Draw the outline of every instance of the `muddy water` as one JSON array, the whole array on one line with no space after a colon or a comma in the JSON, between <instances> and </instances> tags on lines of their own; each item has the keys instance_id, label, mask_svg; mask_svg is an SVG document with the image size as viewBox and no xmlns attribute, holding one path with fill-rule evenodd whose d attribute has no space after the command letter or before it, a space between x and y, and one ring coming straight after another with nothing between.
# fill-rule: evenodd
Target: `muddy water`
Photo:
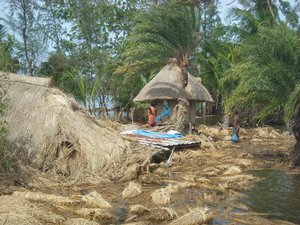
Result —
<instances>
[{"instance_id":1,"label":"muddy water","mask_svg":"<svg viewBox=\"0 0 300 225\"><path fill-rule=\"evenodd\" d=\"M283 171L277 170L262 170L258 171L252 171L251 173L256 176L260 177L264 179L255 185L253 189L252 189L246 193L248 197L240 200L245 204L257 212L266 213L268 214L267 218L271 219L275 218L292 222L296 224L300 224L300 174L289 174Z\"/></svg>"}]
</instances>

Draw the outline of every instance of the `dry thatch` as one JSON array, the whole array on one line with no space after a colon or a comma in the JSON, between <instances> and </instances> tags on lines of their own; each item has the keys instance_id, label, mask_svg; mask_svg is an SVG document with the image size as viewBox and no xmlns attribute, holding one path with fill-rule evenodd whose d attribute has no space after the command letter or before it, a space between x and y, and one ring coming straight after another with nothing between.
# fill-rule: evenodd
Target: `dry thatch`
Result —
<instances>
[{"instance_id":1,"label":"dry thatch","mask_svg":"<svg viewBox=\"0 0 300 225\"><path fill-rule=\"evenodd\" d=\"M146 85L134 99L136 102L140 101L161 100L165 100L182 98L182 93L183 91L181 86L181 82L182 76L180 68L175 64L168 64ZM190 74L188 74L188 84L186 88L187 98L189 100L200 101L213 102L213 100L206 88L202 85L198 79L194 77Z\"/></svg>"},{"instance_id":2,"label":"dry thatch","mask_svg":"<svg viewBox=\"0 0 300 225\"><path fill-rule=\"evenodd\" d=\"M209 212L208 208L204 207L205 208L196 208L192 210L188 213L169 223L168 225L188 225L203 224L207 222L208 220L212 218L212 214Z\"/></svg>"},{"instance_id":3,"label":"dry thatch","mask_svg":"<svg viewBox=\"0 0 300 225\"><path fill-rule=\"evenodd\" d=\"M5 196L0 196L0 224L13 225L21 224L24 225L32 225L53 224L61 224L65 219L61 216L44 210L40 208L36 205L25 199L24 198L10 195Z\"/></svg>"},{"instance_id":4,"label":"dry thatch","mask_svg":"<svg viewBox=\"0 0 300 225\"><path fill-rule=\"evenodd\" d=\"M129 184L122 192L122 197L126 199L131 198L132 198L136 197L142 193L142 186L140 184L133 182L129 182Z\"/></svg>"},{"instance_id":5,"label":"dry thatch","mask_svg":"<svg viewBox=\"0 0 300 225\"><path fill-rule=\"evenodd\" d=\"M85 219L81 218L78 218L74 219L70 219L64 222L63 225L99 225L99 223Z\"/></svg>"},{"instance_id":6,"label":"dry thatch","mask_svg":"<svg viewBox=\"0 0 300 225\"><path fill-rule=\"evenodd\" d=\"M121 173L130 165L139 168L139 164L147 155L147 149L143 149L143 155L136 151L137 147L132 146L122 138L118 131L104 121L98 121L89 115L87 111L83 108L72 98L55 88L51 87L51 80L48 78L43 78L19 76L14 74L7 74L0 72L0 87L6 89L7 96L7 112L5 118L7 125L9 139L15 146L17 150L18 158L23 160L30 165L43 171L51 171L68 176L78 176L84 173L107 175L109 170L112 173ZM135 177L135 175L117 174L113 174L119 178L124 177ZM138 173L138 169L131 169L131 172Z\"/></svg>"},{"instance_id":7,"label":"dry thatch","mask_svg":"<svg viewBox=\"0 0 300 225\"><path fill-rule=\"evenodd\" d=\"M152 220L159 221L168 221L173 219L178 218L178 216L177 212L173 209L165 207L161 207L163 208L155 208L151 210L151 213L148 217Z\"/></svg>"},{"instance_id":8,"label":"dry thatch","mask_svg":"<svg viewBox=\"0 0 300 225\"><path fill-rule=\"evenodd\" d=\"M95 191L93 191L82 197L82 200L91 207L102 208L112 208L111 204L106 201L102 196L102 195Z\"/></svg>"},{"instance_id":9,"label":"dry thatch","mask_svg":"<svg viewBox=\"0 0 300 225\"><path fill-rule=\"evenodd\" d=\"M78 200L75 200L71 198L52 194L47 194L39 192L33 192L25 191L19 192L21 191L15 191L12 196L18 198L20 198L28 200L32 202L46 202L55 205L73 205L78 204L82 201Z\"/></svg>"},{"instance_id":10,"label":"dry thatch","mask_svg":"<svg viewBox=\"0 0 300 225\"><path fill-rule=\"evenodd\" d=\"M151 197L153 202L158 205L166 205L170 204L171 200L170 191L165 188L160 188L162 189L158 189L151 193Z\"/></svg>"},{"instance_id":11,"label":"dry thatch","mask_svg":"<svg viewBox=\"0 0 300 225\"><path fill-rule=\"evenodd\" d=\"M142 215L149 212L150 210L144 206L143 205L137 204L138 205L133 205L129 207L129 212L134 214L141 215Z\"/></svg>"},{"instance_id":12,"label":"dry thatch","mask_svg":"<svg viewBox=\"0 0 300 225\"><path fill-rule=\"evenodd\" d=\"M81 208L77 210L74 213L81 217L88 219L89 219L105 223L106 224L111 224L115 219L115 218L111 211L106 209L94 208Z\"/></svg>"}]
</instances>

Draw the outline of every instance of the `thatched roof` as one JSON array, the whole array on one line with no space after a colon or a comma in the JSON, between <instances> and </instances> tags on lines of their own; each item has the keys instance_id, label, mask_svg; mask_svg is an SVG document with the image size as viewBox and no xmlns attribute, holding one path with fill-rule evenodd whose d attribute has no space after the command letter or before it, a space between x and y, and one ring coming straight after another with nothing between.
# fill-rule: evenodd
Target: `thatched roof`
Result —
<instances>
[{"instance_id":1,"label":"thatched roof","mask_svg":"<svg viewBox=\"0 0 300 225\"><path fill-rule=\"evenodd\" d=\"M182 77L181 70L176 64L170 63L163 68L140 92L134 99L135 102L144 101L158 100L171 99L175 99L182 98L181 93L182 93L181 82ZM198 79L194 77L190 74L188 74L188 84L186 88L187 96L188 100L201 101L209 102L213 102L213 100L206 88L202 85Z\"/></svg>"},{"instance_id":2,"label":"thatched roof","mask_svg":"<svg viewBox=\"0 0 300 225\"><path fill-rule=\"evenodd\" d=\"M65 175L76 176L84 171L91 173L96 173L105 174L107 171L118 170L117 165L128 166L123 160L136 158L131 153L136 150L126 141L122 137L116 127L120 126L109 121L99 121L88 114L87 110L82 107L72 98L56 88L51 87L51 80L48 78L43 78L22 76L0 72L0 87L6 89L7 103L6 114L5 119L7 123L8 137L18 151L18 158L22 159L28 164L44 171L54 171ZM130 166L136 163L131 162Z\"/></svg>"}]
</instances>

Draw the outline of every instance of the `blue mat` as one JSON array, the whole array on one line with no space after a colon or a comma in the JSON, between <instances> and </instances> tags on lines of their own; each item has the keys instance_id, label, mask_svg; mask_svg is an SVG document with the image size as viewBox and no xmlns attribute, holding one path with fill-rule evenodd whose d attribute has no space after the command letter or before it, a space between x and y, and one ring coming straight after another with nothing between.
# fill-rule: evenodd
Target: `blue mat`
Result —
<instances>
[{"instance_id":1,"label":"blue mat","mask_svg":"<svg viewBox=\"0 0 300 225\"><path fill-rule=\"evenodd\" d=\"M173 134L163 133L156 132L145 130L136 130L132 131L132 133L137 135L149 137L156 138L181 138L182 136L182 134L177 133Z\"/></svg>"}]
</instances>

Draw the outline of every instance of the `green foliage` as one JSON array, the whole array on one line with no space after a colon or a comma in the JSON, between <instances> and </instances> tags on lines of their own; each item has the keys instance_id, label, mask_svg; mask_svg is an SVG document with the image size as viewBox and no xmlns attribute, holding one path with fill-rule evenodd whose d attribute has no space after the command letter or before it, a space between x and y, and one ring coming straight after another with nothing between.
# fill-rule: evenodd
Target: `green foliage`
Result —
<instances>
[{"instance_id":1,"label":"green foliage","mask_svg":"<svg viewBox=\"0 0 300 225\"><path fill-rule=\"evenodd\" d=\"M7 131L5 127L5 121L2 119L5 113L5 108L6 106L4 97L5 95L5 91L2 89L0 89L1 90L0 93L0 171L7 171L10 169L11 163L11 155L12 149L10 144L7 138Z\"/></svg>"},{"instance_id":2,"label":"green foliage","mask_svg":"<svg viewBox=\"0 0 300 225\"><path fill-rule=\"evenodd\" d=\"M123 53L126 63L126 67L135 68L139 67L145 69L153 68L158 68L166 63L169 58L177 58L179 61L185 58L189 58L197 46L198 42L197 32L199 32L199 20L197 19L196 8L189 6L183 6L179 4L170 3L159 6L154 6L148 11L142 13L136 17L136 22L125 43L126 47L125 52Z\"/></svg>"},{"instance_id":3,"label":"green foliage","mask_svg":"<svg viewBox=\"0 0 300 225\"><path fill-rule=\"evenodd\" d=\"M139 6L136 0L130 0L125 2L116 0L106 1L92 0L74 1L63 2L59 1L46 1L46 4L51 8L51 12L55 17L69 22L70 30L65 39L60 42L59 49L64 52L63 56L59 56L59 52L50 57L46 64L56 68L54 72L45 71L45 64L42 74L51 75L56 85L65 91L74 95L76 99L91 109L97 107L106 107L105 100L118 90L122 88L117 77L112 74L117 63L115 59L118 48L131 25L130 19L134 16ZM117 98L118 94L114 94L115 98L122 99L125 94ZM96 106L96 100L100 105Z\"/></svg>"},{"instance_id":4,"label":"green foliage","mask_svg":"<svg viewBox=\"0 0 300 225\"><path fill-rule=\"evenodd\" d=\"M245 42L236 49L239 59L233 63L231 68L228 72L228 76L222 81L225 83L229 81L238 83L236 87L229 98L226 103L226 111L230 111L234 107L255 107L257 110L257 118L262 121L275 114L284 112L284 118L287 123L292 115L296 106L299 102L299 84L300 76L299 72L300 64L300 39L296 32L290 29L285 24L275 24L272 27L260 26L258 28L257 34L248 38Z\"/></svg>"},{"instance_id":5,"label":"green foliage","mask_svg":"<svg viewBox=\"0 0 300 225\"><path fill-rule=\"evenodd\" d=\"M123 64L115 71L119 74L125 74L124 78L121 82L125 89L119 89L119 96L125 96L124 100L118 98L123 103L126 97L131 95L136 96L141 89L145 85L145 81L149 81L151 77L159 71L168 62L169 58L177 58L179 63L185 59L190 59L199 43L200 37L199 28L200 30L199 19L199 14L198 9L190 4L182 4L170 2L160 5L154 5L136 16L134 25L127 38L124 45L122 54ZM131 94L128 93L129 89Z\"/></svg>"},{"instance_id":6,"label":"green foliage","mask_svg":"<svg viewBox=\"0 0 300 225\"><path fill-rule=\"evenodd\" d=\"M85 106L87 106L88 91L87 85L88 81L80 72L78 66L73 63L72 59L68 58L61 53L57 53L52 55L47 62L43 63L39 73L51 77L54 85L59 88L72 95L80 102ZM92 81L92 85L96 84Z\"/></svg>"},{"instance_id":7,"label":"green foliage","mask_svg":"<svg viewBox=\"0 0 300 225\"><path fill-rule=\"evenodd\" d=\"M253 0L238 0L242 7L231 11L234 26L226 27L221 25L216 0L181 1L172 0L162 1L130 0L125 1L115 0L68 0L25 1L26 5L19 5L22 1L8 0L12 9L11 14L14 19L6 20L7 24L18 34L18 40L5 36L0 26L0 70L13 71L17 68L11 53L16 54L21 64L27 64L28 73L32 74L45 55L48 57L39 70L39 74L51 76L56 86L71 94L84 105L91 108L96 107L95 101L100 102L100 107L105 106L105 99L112 96L117 106L132 106L131 100L153 77L167 62L169 58L177 58L179 64L184 59L190 61L189 71L196 76L201 76L202 82L209 90L220 110L226 97L226 110L230 111L233 106L253 111L261 121L273 115L284 114L286 119L290 118L298 102L299 90L298 73L298 39L295 31L300 24L295 10L288 1L276 0L269 1ZM44 46L50 38L56 51L48 56ZM282 19L286 25L277 25Z\"/></svg>"},{"instance_id":8,"label":"green foliage","mask_svg":"<svg viewBox=\"0 0 300 225\"><path fill-rule=\"evenodd\" d=\"M285 23L290 27L293 28L297 28L299 20L298 16L297 15L297 5L293 8L291 5L290 1L276 0L263 1L259 0L239 0L239 2L243 7L245 10L242 11L246 11L255 17L259 22L263 22L267 23L272 24L276 21L281 21Z\"/></svg>"},{"instance_id":9,"label":"green foliage","mask_svg":"<svg viewBox=\"0 0 300 225\"><path fill-rule=\"evenodd\" d=\"M7 138L7 132L5 128L5 124L4 123L0 123L0 171L7 171L10 169L11 165L11 152L12 150Z\"/></svg>"},{"instance_id":10,"label":"green foliage","mask_svg":"<svg viewBox=\"0 0 300 225\"><path fill-rule=\"evenodd\" d=\"M25 0L27 1L10 0L6 2L9 5L10 13L4 20L6 24L10 29L14 31L14 53L18 58L20 66L18 69L22 71L21 72L31 76L35 75L35 72L41 60L46 52L47 44L47 35L45 35L43 28L43 16L38 9L40 6L41 1Z\"/></svg>"},{"instance_id":11,"label":"green foliage","mask_svg":"<svg viewBox=\"0 0 300 225\"><path fill-rule=\"evenodd\" d=\"M3 117L5 113L6 102L5 101L5 91L1 85L0 83L0 171L6 171L10 169L11 161L11 152L12 150L7 138L7 132L5 126L6 125L4 119L3 121ZM0 69L1 71L10 72L14 72L14 71L17 67L14 59L12 58L11 53L12 49L13 39L9 35L6 39L6 33L3 25L0 24ZM5 79L3 77L3 75L1 79Z\"/></svg>"},{"instance_id":12,"label":"green foliage","mask_svg":"<svg viewBox=\"0 0 300 225\"><path fill-rule=\"evenodd\" d=\"M222 111L223 104L222 100L228 95L227 87L223 86L221 81L224 77L225 72L230 68L230 64L234 58L233 51L235 47L234 45L224 40L212 39L205 41L202 45L202 52L197 55L197 62L200 63L200 72L203 84L210 92L215 102L218 112Z\"/></svg>"},{"instance_id":13,"label":"green foliage","mask_svg":"<svg viewBox=\"0 0 300 225\"><path fill-rule=\"evenodd\" d=\"M9 72L13 72L16 70L17 66L17 64L13 58L12 55L13 38L11 36L7 36L6 33L4 26L0 24L0 70L3 71Z\"/></svg>"}]
</instances>

